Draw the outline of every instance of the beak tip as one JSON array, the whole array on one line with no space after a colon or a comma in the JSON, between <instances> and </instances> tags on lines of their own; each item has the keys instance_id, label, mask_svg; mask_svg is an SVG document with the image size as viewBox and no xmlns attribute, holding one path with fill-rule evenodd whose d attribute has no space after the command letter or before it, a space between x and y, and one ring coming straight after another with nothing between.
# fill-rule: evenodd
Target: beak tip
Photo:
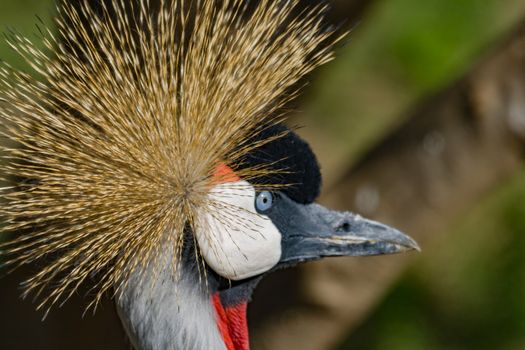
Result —
<instances>
[{"instance_id":1,"label":"beak tip","mask_svg":"<svg viewBox=\"0 0 525 350\"><path fill-rule=\"evenodd\" d=\"M407 250L413 250L418 252L419 253L423 252L420 246L415 240L410 237L407 236L408 240L408 244L406 246Z\"/></svg>"},{"instance_id":2,"label":"beak tip","mask_svg":"<svg viewBox=\"0 0 525 350\"><path fill-rule=\"evenodd\" d=\"M407 235L396 230L398 234L398 238L396 243L395 244L398 248L400 253L401 252L417 251L419 254L422 250L420 246L414 239Z\"/></svg>"}]
</instances>

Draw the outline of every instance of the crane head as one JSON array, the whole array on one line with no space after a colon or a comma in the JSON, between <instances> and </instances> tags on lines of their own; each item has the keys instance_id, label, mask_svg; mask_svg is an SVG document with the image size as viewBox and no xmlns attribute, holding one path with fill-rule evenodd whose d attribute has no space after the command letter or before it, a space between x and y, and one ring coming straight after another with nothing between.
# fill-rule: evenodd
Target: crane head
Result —
<instances>
[{"instance_id":1,"label":"crane head","mask_svg":"<svg viewBox=\"0 0 525 350\"><path fill-rule=\"evenodd\" d=\"M416 242L401 232L382 224L363 218L357 214L330 210L314 202L320 193L321 177L319 166L315 156L308 144L293 132L280 125L273 125L256 137L267 139L276 138L246 154L237 164L231 167L221 163L215 174L218 180L209 191L214 202L223 204L222 209L212 213L203 213L203 226L207 229L195 230L200 250L208 265L219 275L232 280L241 280L262 274L274 269L331 256L363 256L395 253L418 248ZM247 181L236 175L235 169L261 166L267 164L273 169L267 174L258 176ZM236 220L227 220L234 215ZM257 182L256 187L250 182ZM264 187L271 183L271 188Z\"/></svg>"},{"instance_id":2,"label":"crane head","mask_svg":"<svg viewBox=\"0 0 525 350\"><path fill-rule=\"evenodd\" d=\"M248 344L246 321L246 305L250 299L252 291L262 276L274 270L288 267L304 262L335 256L363 256L389 254L419 249L418 245L412 238L397 230L381 223L366 219L357 214L331 210L315 203L321 189L321 175L317 160L309 145L295 133L280 125L276 125L266 129L259 137L270 139L274 136L278 137L247 154L239 163L232 167L221 163L216 172L217 181L209 194L215 202L223 203L223 213L219 210L214 214L205 213L203 220L207 229L195 232L200 251L209 268L215 273L221 283L213 301L219 317L219 327L226 342L231 341L234 349L245 349L244 344ZM257 182L257 187L238 176L234 169L257 166L270 163L274 171L251 180ZM223 219L233 215L237 216L235 220ZM272 188L265 188L265 184L272 184Z\"/></svg>"}]
</instances>

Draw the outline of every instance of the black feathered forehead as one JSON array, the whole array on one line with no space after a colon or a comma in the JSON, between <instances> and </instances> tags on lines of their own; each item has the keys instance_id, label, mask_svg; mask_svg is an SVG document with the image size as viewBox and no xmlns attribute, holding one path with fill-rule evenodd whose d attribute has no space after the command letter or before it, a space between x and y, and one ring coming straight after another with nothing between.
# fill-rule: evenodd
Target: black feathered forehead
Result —
<instances>
[{"instance_id":1,"label":"black feathered forehead","mask_svg":"<svg viewBox=\"0 0 525 350\"><path fill-rule=\"evenodd\" d=\"M270 127L266 127L263 131L259 132L255 138L249 141L254 142L285 134L273 141L267 143L250 152L245 156L241 160L234 168L239 169L262 165L278 170L283 170L286 172L266 176L262 176L256 179L258 184L286 185L280 191L284 193L293 200L299 203L304 204L312 203L319 196L321 185L321 177L320 168L316 157L308 144L295 133L283 125L279 124Z\"/></svg>"}]
</instances>

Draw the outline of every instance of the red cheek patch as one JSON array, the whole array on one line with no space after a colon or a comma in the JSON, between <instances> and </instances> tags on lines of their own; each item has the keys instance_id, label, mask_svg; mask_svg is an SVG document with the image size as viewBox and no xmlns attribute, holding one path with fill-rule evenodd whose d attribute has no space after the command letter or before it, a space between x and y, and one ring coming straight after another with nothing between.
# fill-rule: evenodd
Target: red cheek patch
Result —
<instances>
[{"instance_id":1,"label":"red cheek patch","mask_svg":"<svg viewBox=\"0 0 525 350\"><path fill-rule=\"evenodd\" d=\"M241 180L239 176L228 166L224 163L220 163L216 168L213 175L213 184L216 185L233 182L237 182Z\"/></svg>"}]
</instances>

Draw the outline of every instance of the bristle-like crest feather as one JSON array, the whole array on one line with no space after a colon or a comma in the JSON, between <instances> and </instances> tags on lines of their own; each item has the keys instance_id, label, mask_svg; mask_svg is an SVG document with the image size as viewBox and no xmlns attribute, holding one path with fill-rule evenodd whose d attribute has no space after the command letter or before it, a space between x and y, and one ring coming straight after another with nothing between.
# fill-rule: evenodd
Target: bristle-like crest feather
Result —
<instances>
[{"instance_id":1,"label":"bristle-like crest feather","mask_svg":"<svg viewBox=\"0 0 525 350\"><path fill-rule=\"evenodd\" d=\"M101 11L96 11L87 0L77 7L65 3L58 9L57 30L41 29L46 50L38 50L30 40L16 34L10 35L10 44L31 66L38 78L5 65L0 68L0 111L2 146L2 178L14 182L0 190L3 201L0 212L5 232L14 236L0 247L8 264L16 266L44 259L43 268L25 283L26 291L43 297L40 306L50 306L68 298L88 279L95 281L93 306L112 287L117 295L125 286L131 273L151 264L171 264L175 275L186 229L195 227L199 211L208 210L224 221L236 220L237 208L224 208L224 202L210 202L208 195L214 170L220 163L233 164L266 139L252 144L244 142L263 126L277 121L280 109L294 96L297 82L313 69L331 59L331 45L338 40L333 32L323 30L321 5L294 16L298 1L262 0L252 9L242 0L163 0L155 6L149 1L114 0L103 3ZM241 170L238 175L249 180L273 169L263 166ZM171 245L175 253L172 262L161 261L159 251L164 245ZM246 223L247 234L256 234L253 227Z\"/></svg>"}]
</instances>

